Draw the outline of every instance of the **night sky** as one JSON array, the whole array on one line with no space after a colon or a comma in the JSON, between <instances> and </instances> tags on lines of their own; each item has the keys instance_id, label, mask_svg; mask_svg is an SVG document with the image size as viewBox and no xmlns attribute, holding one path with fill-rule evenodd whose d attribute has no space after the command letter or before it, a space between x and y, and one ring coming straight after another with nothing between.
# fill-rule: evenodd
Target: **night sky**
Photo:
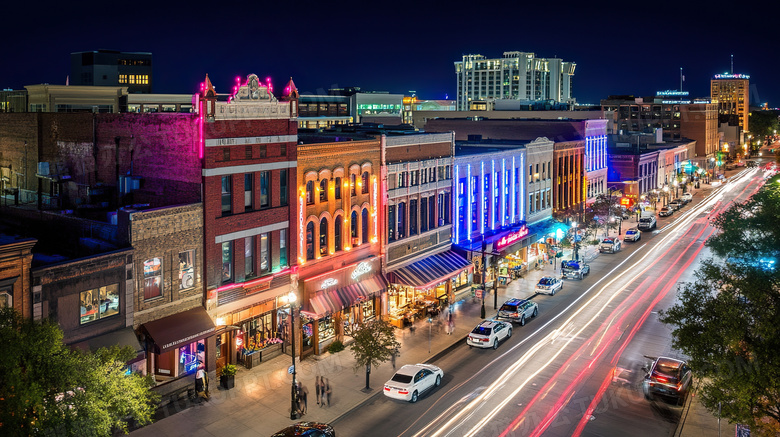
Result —
<instances>
[{"instance_id":1,"label":"night sky","mask_svg":"<svg viewBox=\"0 0 780 437\"><path fill-rule=\"evenodd\" d=\"M533 52L540 57L556 57L577 63L573 84L574 95L580 103L599 103L600 99L616 94L651 95L657 90L679 89L681 66L686 79L683 86L693 97L709 97L710 76L730 71L730 55L734 54L734 72L750 74L751 104L768 102L770 106L780 106L777 19L770 19L775 1L752 1L748 6L728 1L692 2L644 2L648 10L638 10L637 2L574 2L560 1L446 2L404 1L327 2L263 1L238 3L230 2L51 2L15 1L3 6L1 88L17 89L37 83L64 84L70 71L70 52L101 49L153 52L155 93L193 93L207 72L218 92L228 92L236 77L256 72L261 78L270 77L278 91L291 75L302 93L313 93L333 87L359 86L364 90L379 90L407 94L413 90L421 99L455 98L456 83L453 63L464 54L477 53L496 59L505 51Z\"/></svg>"}]
</instances>

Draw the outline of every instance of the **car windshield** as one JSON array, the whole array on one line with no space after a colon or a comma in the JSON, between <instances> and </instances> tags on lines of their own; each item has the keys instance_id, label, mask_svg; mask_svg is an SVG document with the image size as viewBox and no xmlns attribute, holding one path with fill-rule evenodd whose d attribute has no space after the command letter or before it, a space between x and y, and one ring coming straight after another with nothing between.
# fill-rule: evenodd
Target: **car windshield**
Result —
<instances>
[{"instance_id":1,"label":"car windshield","mask_svg":"<svg viewBox=\"0 0 780 437\"><path fill-rule=\"evenodd\" d=\"M545 277L546 278L542 278L539 282L539 284L544 285L550 285L554 283L554 279Z\"/></svg>"},{"instance_id":2,"label":"car windshield","mask_svg":"<svg viewBox=\"0 0 780 437\"><path fill-rule=\"evenodd\" d=\"M649 218L641 218L640 221L642 223L647 223L651 222L651 219Z\"/></svg>"},{"instance_id":3,"label":"car windshield","mask_svg":"<svg viewBox=\"0 0 780 437\"><path fill-rule=\"evenodd\" d=\"M517 305L513 304L505 304L499 309L502 311L512 312L516 312L517 308Z\"/></svg>"},{"instance_id":4,"label":"car windshield","mask_svg":"<svg viewBox=\"0 0 780 437\"><path fill-rule=\"evenodd\" d=\"M656 366L655 369L656 372L662 374L672 376L676 375L680 365L679 363L670 361L659 361Z\"/></svg>"},{"instance_id":5,"label":"car windshield","mask_svg":"<svg viewBox=\"0 0 780 437\"><path fill-rule=\"evenodd\" d=\"M638 231L633 230L629 230L625 233L628 235L632 235L636 233Z\"/></svg>"},{"instance_id":6,"label":"car windshield","mask_svg":"<svg viewBox=\"0 0 780 437\"><path fill-rule=\"evenodd\" d=\"M478 326L472 331L472 333L485 336L489 336L492 332L492 328L488 327Z\"/></svg>"},{"instance_id":7,"label":"car windshield","mask_svg":"<svg viewBox=\"0 0 780 437\"><path fill-rule=\"evenodd\" d=\"M612 244L613 242L613 240L608 238L603 240L603 243L608 244Z\"/></svg>"},{"instance_id":8,"label":"car windshield","mask_svg":"<svg viewBox=\"0 0 780 437\"><path fill-rule=\"evenodd\" d=\"M391 379L392 381L402 383L408 383L412 381L413 375L409 375L398 373L396 373Z\"/></svg>"},{"instance_id":9,"label":"car windshield","mask_svg":"<svg viewBox=\"0 0 780 437\"><path fill-rule=\"evenodd\" d=\"M562 268L567 269L579 269L579 264L575 261L564 261L562 264Z\"/></svg>"}]
</instances>

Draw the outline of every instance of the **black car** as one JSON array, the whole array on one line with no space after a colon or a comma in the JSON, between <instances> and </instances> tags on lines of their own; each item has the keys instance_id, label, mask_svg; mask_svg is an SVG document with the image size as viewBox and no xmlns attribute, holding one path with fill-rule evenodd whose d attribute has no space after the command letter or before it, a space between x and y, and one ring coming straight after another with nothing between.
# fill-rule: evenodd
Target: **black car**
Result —
<instances>
[{"instance_id":1,"label":"black car","mask_svg":"<svg viewBox=\"0 0 780 437\"><path fill-rule=\"evenodd\" d=\"M691 370L685 361L664 357L658 357L654 361L649 369L645 369L647 373L643 381L643 390L645 398L652 401L656 395L675 399L678 405L682 405L690 388L692 380L692 375Z\"/></svg>"},{"instance_id":2,"label":"black car","mask_svg":"<svg viewBox=\"0 0 780 437\"><path fill-rule=\"evenodd\" d=\"M293 437L297 436L316 437L335 437L335 430L328 424L316 422L299 422L281 430L272 435L271 437Z\"/></svg>"}]
</instances>

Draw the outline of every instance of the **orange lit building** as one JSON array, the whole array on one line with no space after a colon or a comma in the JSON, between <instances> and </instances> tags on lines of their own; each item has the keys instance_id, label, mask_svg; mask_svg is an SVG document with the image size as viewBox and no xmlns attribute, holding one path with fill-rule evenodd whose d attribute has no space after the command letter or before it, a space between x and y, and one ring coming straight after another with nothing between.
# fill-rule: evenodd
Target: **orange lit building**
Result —
<instances>
[{"instance_id":1,"label":"orange lit building","mask_svg":"<svg viewBox=\"0 0 780 437\"><path fill-rule=\"evenodd\" d=\"M713 103L717 103L718 113L720 123L727 123L733 126L739 126L744 133L749 131L748 119L749 107L749 80L750 76L745 74L716 74L711 80L711 98Z\"/></svg>"}]
</instances>

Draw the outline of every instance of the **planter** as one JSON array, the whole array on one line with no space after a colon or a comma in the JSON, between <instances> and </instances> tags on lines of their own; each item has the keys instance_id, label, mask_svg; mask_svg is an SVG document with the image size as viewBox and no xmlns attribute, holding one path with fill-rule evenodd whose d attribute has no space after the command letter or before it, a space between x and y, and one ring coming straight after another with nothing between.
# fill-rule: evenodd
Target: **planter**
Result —
<instances>
[{"instance_id":1,"label":"planter","mask_svg":"<svg viewBox=\"0 0 780 437\"><path fill-rule=\"evenodd\" d=\"M251 369L255 366L260 364L263 361L269 360L281 354L282 352L282 343L270 345L260 350L247 354L242 354L240 361L247 369Z\"/></svg>"},{"instance_id":2,"label":"planter","mask_svg":"<svg viewBox=\"0 0 780 437\"><path fill-rule=\"evenodd\" d=\"M220 377L220 384L223 388L228 389L230 389L234 387L235 383L235 375L223 375L221 376Z\"/></svg>"}]
</instances>

